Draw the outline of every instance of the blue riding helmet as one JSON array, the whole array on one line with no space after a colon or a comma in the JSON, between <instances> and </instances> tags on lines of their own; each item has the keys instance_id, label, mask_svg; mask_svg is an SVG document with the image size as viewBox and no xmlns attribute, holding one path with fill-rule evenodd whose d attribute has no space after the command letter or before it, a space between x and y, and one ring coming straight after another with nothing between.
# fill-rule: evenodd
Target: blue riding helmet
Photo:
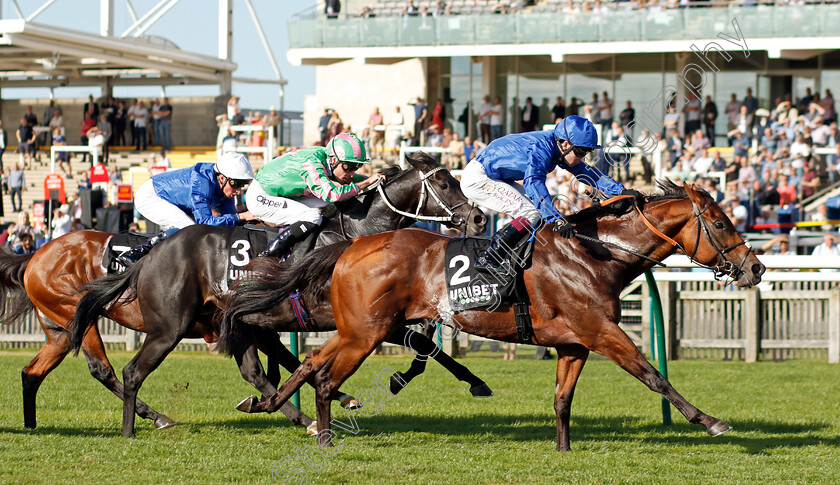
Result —
<instances>
[{"instance_id":1,"label":"blue riding helmet","mask_svg":"<svg viewBox=\"0 0 840 485\"><path fill-rule=\"evenodd\" d=\"M582 117L575 115L571 115L558 122L553 131L554 136L557 141L567 140L573 145L579 147L595 149L602 148L598 143L598 137L597 132L592 122Z\"/></svg>"}]
</instances>

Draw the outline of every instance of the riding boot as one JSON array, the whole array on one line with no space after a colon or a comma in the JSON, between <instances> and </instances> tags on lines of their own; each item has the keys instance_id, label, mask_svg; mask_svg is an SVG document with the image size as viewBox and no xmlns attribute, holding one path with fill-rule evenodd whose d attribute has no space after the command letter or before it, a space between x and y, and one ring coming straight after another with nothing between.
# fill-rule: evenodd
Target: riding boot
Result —
<instances>
[{"instance_id":1,"label":"riding boot","mask_svg":"<svg viewBox=\"0 0 840 485\"><path fill-rule=\"evenodd\" d=\"M504 226L492 236L490 246L479 253L474 265L478 269L482 269L491 272L509 274L511 252L521 238L523 232L512 223L509 223Z\"/></svg>"},{"instance_id":2,"label":"riding boot","mask_svg":"<svg viewBox=\"0 0 840 485\"><path fill-rule=\"evenodd\" d=\"M310 222L303 221L294 223L279 232L276 238L269 243L264 251L260 252L258 257L270 256L275 257L282 257L286 255L295 244L303 240L314 228L318 227L318 225Z\"/></svg>"},{"instance_id":3,"label":"riding boot","mask_svg":"<svg viewBox=\"0 0 840 485\"><path fill-rule=\"evenodd\" d=\"M153 247L168 236L168 232L161 232L161 233L151 238L142 244L124 253L117 257L117 261L124 266L128 267L134 264L151 251Z\"/></svg>"}]
</instances>

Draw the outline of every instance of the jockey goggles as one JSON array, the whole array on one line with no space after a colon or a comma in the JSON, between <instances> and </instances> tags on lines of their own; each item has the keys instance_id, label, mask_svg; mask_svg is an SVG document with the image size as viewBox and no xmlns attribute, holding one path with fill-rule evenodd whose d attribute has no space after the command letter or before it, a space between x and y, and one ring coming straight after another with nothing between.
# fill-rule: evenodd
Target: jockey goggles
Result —
<instances>
[{"instance_id":1,"label":"jockey goggles","mask_svg":"<svg viewBox=\"0 0 840 485\"><path fill-rule=\"evenodd\" d=\"M359 169L364 164L360 163L352 162L347 162L341 161L340 164L342 168L345 172L354 172Z\"/></svg>"},{"instance_id":2,"label":"jockey goggles","mask_svg":"<svg viewBox=\"0 0 840 485\"><path fill-rule=\"evenodd\" d=\"M241 179L231 179L228 179L228 182L232 189L239 189L243 188L249 184L251 180Z\"/></svg>"}]
</instances>

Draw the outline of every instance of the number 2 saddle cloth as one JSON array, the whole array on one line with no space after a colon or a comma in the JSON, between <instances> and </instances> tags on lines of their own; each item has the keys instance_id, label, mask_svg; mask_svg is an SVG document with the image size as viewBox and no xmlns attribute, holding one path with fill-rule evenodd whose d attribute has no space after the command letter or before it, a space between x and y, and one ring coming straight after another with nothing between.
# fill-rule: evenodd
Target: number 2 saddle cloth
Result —
<instances>
[{"instance_id":1,"label":"number 2 saddle cloth","mask_svg":"<svg viewBox=\"0 0 840 485\"><path fill-rule=\"evenodd\" d=\"M490 246L490 238L465 237L451 239L447 245L445 256L445 270L447 289L451 310L455 313L466 310L483 309L494 311L499 308L516 304L528 304L528 296L524 285L523 274L526 269L530 268L534 244L534 240L525 240L516 247L498 251L506 271L500 272L476 269L474 264L480 252Z\"/></svg>"}]
</instances>

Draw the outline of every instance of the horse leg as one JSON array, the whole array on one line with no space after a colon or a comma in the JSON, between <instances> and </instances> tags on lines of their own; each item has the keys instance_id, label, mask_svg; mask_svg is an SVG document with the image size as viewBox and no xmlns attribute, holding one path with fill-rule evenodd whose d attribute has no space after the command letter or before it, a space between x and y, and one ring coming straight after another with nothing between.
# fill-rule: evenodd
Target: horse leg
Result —
<instances>
[{"instance_id":1,"label":"horse leg","mask_svg":"<svg viewBox=\"0 0 840 485\"><path fill-rule=\"evenodd\" d=\"M580 345L565 345L556 347L558 358L556 377L556 392L554 405L556 413L557 441L556 446L557 451L570 451L570 438L569 427L571 406L576 383L588 357L589 350Z\"/></svg>"},{"instance_id":2,"label":"horse leg","mask_svg":"<svg viewBox=\"0 0 840 485\"><path fill-rule=\"evenodd\" d=\"M122 401L124 397L124 389L107 357L105 349L97 326L92 326L85 336L82 343L82 349L85 354L90 373ZM153 420L155 428L160 429L172 426L176 423L168 417L154 410L141 400L136 399L136 414L143 418Z\"/></svg>"},{"instance_id":3,"label":"horse leg","mask_svg":"<svg viewBox=\"0 0 840 485\"><path fill-rule=\"evenodd\" d=\"M704 413L691 404L676 391L667 379L662 376L644 357L616 322L606 322L590 334L578 336L583 344L589 349L607 357L646 385L652 390L662 395L679 410L689 422L705 426L709 435L716 436L730 430L731 426L725 422Z\"/></svg>"},{"instance_id":4,"label":"horse leg","mask_svg":"<svg viewBox=\"0 0 840 485\"><path fill-rule=\"evenodd\" d=\"M483 380L476 376L467 368L456 361L450 356L438 349L431 338L436 328L432 325L427 325L422 334L412 331L406 327L402 326L397 327L393 333L386 341L400 345L406 345L417 353L407 372L397 372L390 378L390 391L395 395L415 377L424 372L428 357L432 357L460 381L466 382L471 385L470 392L475 397L489 397L493 395L493 391L486 384Z\"/></svg>"},{"instance_id":5,"label":"horse leg","mask_svg":"<svg viewBox=\"0 0 840 485\"><path fill-rule=\"evenodd\" d=\"M338 346L339 335L334 335L321 347L316 349L309 353L300 366L282 385L277 392L270 396L265 400L255 404L250 412L266 412L271 413L277 410L282 405L314 374L324 367L333 356Z\"/></svg>"},{"instance_id":6,"label":"horse leg","mask_svg":"<svg viewBox=\"0 0 840 485\"><path fill-rule=\"evenodd\" d=\"M163 360L176 346L183 336L176 333L162 334L149 332L145 341L136 355L123 369L124 395L123 425L122 436L130 439L135 436L134 430L137 394L145 378L158 367Z\"/></svg>"},{"instance_id":7,"label":"horse leg","mask_svg":"<svg viewBox=\"0 0 840 485\"><path fill-rule=\"evenodd\" d=\"M276 394L277 390L269 380L264 371L257 352L257 347L253 339L253 334L246 332L242 332L242 336L238 339L233 355L239 367L242 377L267 397ZM280 409L289 419L292 423L308 427L314 421L288 402L283 404ZM252 396L239 404L236 408L241 411L250 412L256 404L256 398Z\"/></svg>"},{"instance_id":8,"label":"horse leg","mask_svg":"<svg viewBox=\"0 0 840 485\"><path fill-rule=\"evenodd\" d=\"M41 383L52 370L59 365L72 348L70 341L70 334L64 329L50 322L47 326L39 313L38 317L46 336L46 342L29 364L24 367L21 374L24 410L24 427L31 429L36 429L36 396Z\"/></svg>"},{"instance_id":9,"label":"horse leg","mask_svg":"<svg viewBox=\"0 0 840 485\"><path fill-rule=\"evenodd\" d=\"M275 388L280 385L281 377L279 368L280 364L290 372L294 371L299 362L282 344L280 340L280 336L276 331L264 329L259 327L251 327L254 332L259 350L263 352L267 358L267 369L266 373L269 381Z\"/></svg>"}]
</instances>

